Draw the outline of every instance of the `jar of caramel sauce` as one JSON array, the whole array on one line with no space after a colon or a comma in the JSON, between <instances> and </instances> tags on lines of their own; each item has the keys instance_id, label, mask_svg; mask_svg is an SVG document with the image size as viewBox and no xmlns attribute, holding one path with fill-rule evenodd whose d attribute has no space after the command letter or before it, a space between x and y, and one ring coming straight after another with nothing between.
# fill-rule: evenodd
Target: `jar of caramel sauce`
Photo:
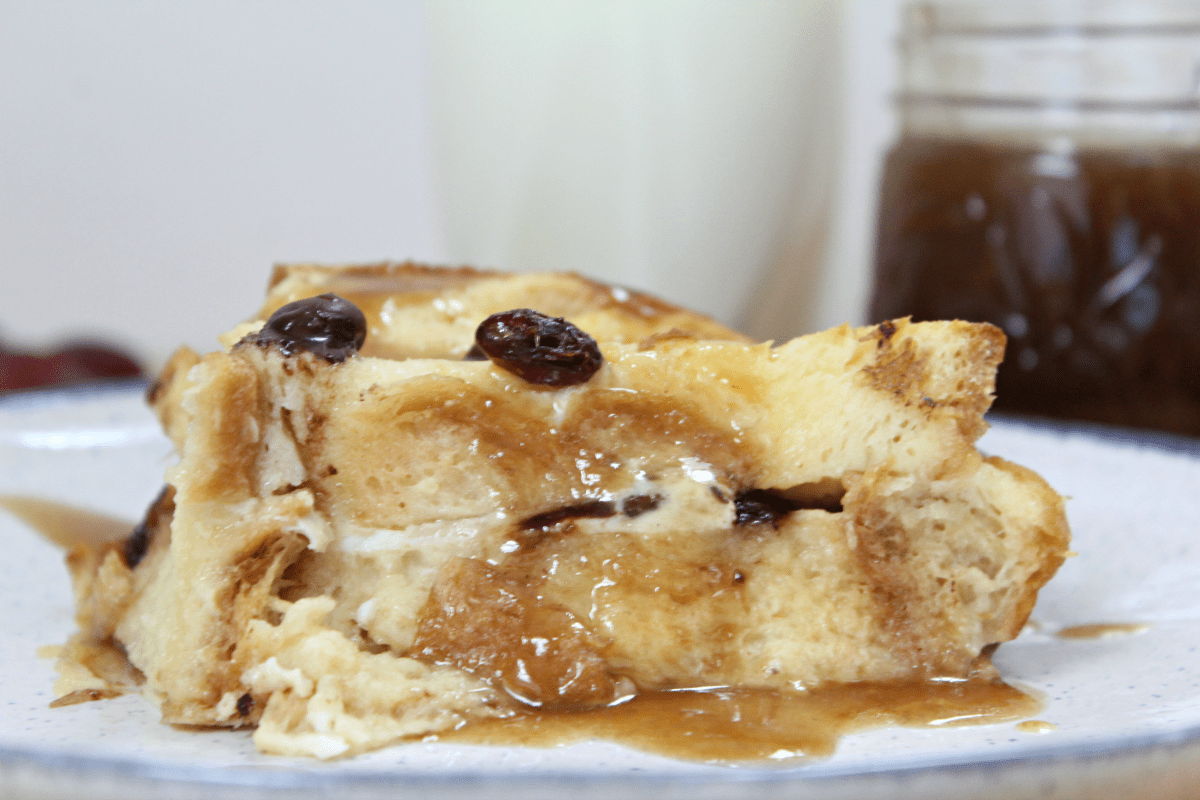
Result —
<instances>
[{"instance_id":1,"label":"jar of caramel sauce","mask_svg":"<svg viewBox=\"0 0 1200 800\"><path fill-rule=\"evenodd\" d=\"M1142 427L1200 436L1200 12L1200 3L1047 3L926 3L907 8L902 43L901 91L897 100L902 132L886 158L882 182L876 248L875 281L869 313L873 321L909 315L916 319L962 319L991 322L1005 330L1009 345L998 376L996 409Z\"/></svg>"}]
</instances>

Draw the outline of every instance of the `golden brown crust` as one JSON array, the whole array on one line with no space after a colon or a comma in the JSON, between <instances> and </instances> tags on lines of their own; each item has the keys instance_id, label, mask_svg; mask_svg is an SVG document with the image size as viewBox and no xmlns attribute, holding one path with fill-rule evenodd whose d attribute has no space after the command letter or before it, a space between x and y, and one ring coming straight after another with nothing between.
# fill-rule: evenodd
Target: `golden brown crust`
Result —
<instances>
[{"instance_id":1,"label":"golden brown crust","mask_svg":"<svg viewBox=\"0 0 1200 800\"><path fill-rule=\"evenodd\" d=\"M206 380L185 408L193 419L203 417L204 423L189 427L189 446L197 456L191 459L190 479L186 492L201 502L235 501L254 495L256 487L255 469L260 451L255 422L261 401L258 373L242 359L227 358L222 354L211 354L203 360L210 367L205 373Z\"/></svg>"},{"instance_id":2,"label":"golden brown crust","mask_svg":"<svg viewBox=\"0 0 1200 800\"><path fill-rule=\"evenodd\" d=\"M1016 637L1027 622L1037 599L1037 589L1043 586L1051 579L1067 558L1071 537L1063 499L1040 475L1029 469L995 456L985 458L986 463L1013 476L1020 486L1031 494L1029 505L1043 510L1036 524L1033 540L1024 556L1036 563L1027 581L1029 589L1013 603L1009 616L996 620L995 639L999 642Z\"/></svg>"},{"instance_id":3,"label":"golden brown crust","mask_svg":"<svg viewBox=\"0 0 1200 800\"><path fill-rule=\"evenodd\" d=\"M1003 357L1006 337L998 327L985 323L949 322L946 340L952 347L927 346L920 352L907 332L912 322L905 318L883 322L869 329L866 338L875 342L876 351L873 363L863 369L874 389L891 393L906 405L921 405L931 409L948 406L955 409L966 436L976 440L987 429L982 419L993 399L996 371Z\"/></svg>"},{"instance_id":4,"label":"golden brown crust","mask_svg":"<svg viewBox=\"0 0 1200 800\"><path fill-rule=\"evenodd\" d=\"M200 356L191 349L185 346L176 350L169 359L156 380L147 392L147 402L158 418L164 431L179 450L186 435L187 415L182 406L183 393L187 389L190 370L200 361Z\"/></svg>"},{"instance_id":5,"label":"golden brown crust","mask_svg":"<svg viewBox=\"0 0 1200 800\"><path fill-rule=\"evenodd\" d=\"M331 291L355 303L367 316L369 335L363 355L391 358L460 358L472 347L475 328L490 314L527 307L554 317L565 317L600 341L634 342L675 329L703 338L749 342L753 340L705 316L641 292L607 285L572 273L507 274L471 268L438 268L407 262L344 267L315 265L276 266L269 295L255 319L264 320L285 303Z\"/></svg>"},{"instance_id":6,"label":"golden brown crust","mask_svg":"<svg viewBox=\"0 0 1200 800\"><path fill-rule=\"evenodd\" d=\"M273 269L268 286L269 291L289 280L308 285L332 284L336 287L344 282L348 291L355 292L356 283L365 285L359 290L382 291L398 294L412 292L438 291L483 277L497 276L502 273L468 266L454 267L440 267L409 262L381 262L373 264L330 265L314 264L277 264Z\"/></svg>"}]
</instances>

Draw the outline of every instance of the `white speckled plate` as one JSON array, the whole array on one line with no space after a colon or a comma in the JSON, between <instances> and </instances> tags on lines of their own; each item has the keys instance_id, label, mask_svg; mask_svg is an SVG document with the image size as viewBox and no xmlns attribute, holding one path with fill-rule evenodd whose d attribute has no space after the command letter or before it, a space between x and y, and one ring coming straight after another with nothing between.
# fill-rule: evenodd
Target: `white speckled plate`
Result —
<instances>
[{"instance_id":1,"label":"white speckled plate","mask_svg":"<svg viewBox=\"0 0 1200 800\"><path fill-rule=\"evenodd\" d=\"M636 753L604 742L547 750L411 744L332 764L257 755L246 733L178 730L158 724L156 711L139 696L51 709L53 669L35 650L64 640L73 628L70 588L58 550L14 518L0 511L5 612L0 623L0 798L290 798L543 797L779 797L840 798L1200 797L1200 442L1085 428L1002 421L984 438L981 448L1035 468L1066 496L1077 552L1041 596L1032 630L999 650L996 660L1007 679L1044 693L1048 703L1039 718L1055 726L1047 733L1026 732L1013 724L947 729L883 729L845 738L834 757L792 769L752 769L696 765ZM35 495L135 520L157 492L171 452L135 386L101 390L26 394L0 400L0 493ZM1139 633L1093 639L1065 639L1054 635L1064 627L1089 623L1141 623Z\"/></svg>"}]
</instances>

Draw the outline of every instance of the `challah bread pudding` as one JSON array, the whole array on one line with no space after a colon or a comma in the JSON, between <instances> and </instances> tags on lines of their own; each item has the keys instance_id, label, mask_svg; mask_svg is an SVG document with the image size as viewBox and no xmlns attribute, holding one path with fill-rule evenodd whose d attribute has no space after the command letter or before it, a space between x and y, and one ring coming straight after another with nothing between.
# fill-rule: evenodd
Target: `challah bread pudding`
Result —
<instances>
[{"instance_id":1,"label":"challah bread pudding","mask_svg":"<svg viewBox=\"0 0 1200 800\"><path fill-rule=\"evenodd\" d=\"M279 270L260 318L233 330L222 352L176 355L151 397L180 454L145 522L126 541L70 554L81 629L61 657L60 703L139 689L159 705L165 723L256 728L253 739L264 752L331 758L529 713L585 714L665 691L714 686L792 692L833 685L963 679L990 674L990 649L1021 631L1040 589L1064 560L1069 538L1061 500L1034 472L976 451L1005 340L988 324L895 321L858 329L846 326L781 344L755 343L691 311L568 275L516 275L385 265L353 269L307 267Z\"/></svg>"}]
</instances>

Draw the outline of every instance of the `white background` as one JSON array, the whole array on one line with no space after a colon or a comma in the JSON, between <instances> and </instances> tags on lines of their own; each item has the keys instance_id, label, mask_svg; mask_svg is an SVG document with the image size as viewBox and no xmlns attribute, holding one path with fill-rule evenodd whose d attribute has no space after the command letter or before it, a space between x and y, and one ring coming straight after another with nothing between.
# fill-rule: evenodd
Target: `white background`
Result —
<instances>
[{"instance_id":1,"label":"white background","mask_svg":"<svg viewBox=\"0 0 1200 800\"><path fill-rule=\"evenodd\" d=\"M367 2L143 0L4 0L0 9L0 341L28 348L46 348L71 335L108 336L157 366L179 342L212 350L215 336L255 310L272 263L291 261L345 262L404 258L505 268L547 268L532 250L480 242L478 219L492 207L471 194L472 176L452 135L480 107L454 101L455 70L502 75L512 64L463 57L463 29L476 10L521 21L522 2ZM778 78L780 88L834 119L828 141L808 141L804 118L790 118L808 163L830 168L831 186L804 184L804 164L783 170L798 201L761 213L736 193L691 174L690 202L725 199L719 220L742 208L743 227L763 218L757 238L721 240L718 268L700 264L719 225L699 216L684 240L702 252L688 253L677 240L655 243L665 260L698 265L692 278L616 249L608 261L567 256L559 266L649 289L769 336L858 320L865 295L878 158L892 131L886 100L890 88L897 0L792 0L693 4L654 0L659 30L678 20L707 20L708 73L680 84L718 93L721 64L805 64L795 50L812 47L809 71ZM805 26L772 38L792 48L772 62L735 36L746 26L728 25L729 47L722 46L720 19L732 10L776 14L784 25ZM661 70L676 77L699 62L667 53ZM768 128L745 146L749 165L757 147L782 147ZM807 197L827 217L788 218ZM621 19L608 19L610 40L623 41ZM600 7L586 1L563 6L582 12ZM504 96L489 112L505 120ZM767 278L771 270L795 275L792 279ZM592 74L605 75L602 61L592 61ZM795 12L800 5L817 10L806 17ZM729 96L754 96L752 85ZM519 144L521 127L507 129Z\"/></svg>"}]
</instances>

